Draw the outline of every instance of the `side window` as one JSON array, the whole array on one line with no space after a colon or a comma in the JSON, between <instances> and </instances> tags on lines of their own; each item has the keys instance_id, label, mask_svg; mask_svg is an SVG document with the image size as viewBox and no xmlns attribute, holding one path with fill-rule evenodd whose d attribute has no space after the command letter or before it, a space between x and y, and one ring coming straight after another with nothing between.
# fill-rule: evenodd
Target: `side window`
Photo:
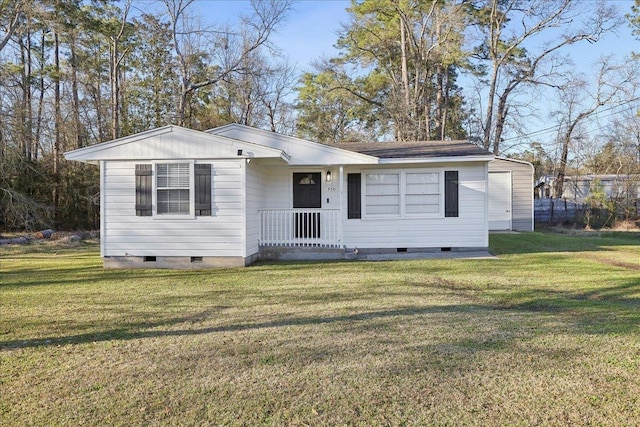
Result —
<instances>
[{"instance_id":1,"label":"side window","mask_svg":"<svg viewBox=\"0 0 640 427\"><path fill-rule=\"evenodd\" d=\"M445 171L445 217L459 217L459 184L458 171Z\"/></svg>"},{"instance_id":2,"label":"side window","mask_svg":"<svg viewBox=\"0 0 640 427\"><path fill-rule=\"evenodd\" d=\"M211 164L196 164L184 163L159 163L154 166L153 164L135 164L135 192L136 202L135 206L136 216L153 216L154 191L153 180L155 175L155 189L156 215L188 215L194 212L196 216L212 216L212 169ZM191 183L193 177L193 188Z\"/></svg>"},{"instance_id":3,"label":"side window","mask_svg":"<svg viewBox=\"0 0 640 427\"><path fill-rule=\"evenodd\" d=\"M347 174L347 203L348 213L347 215L348 219L361 219L361 174Z\"/></svg>"},{"instance_id":4,"label":"side window","mask_svg":"<svg viewBox=\"0 0 640 427\"><path fill-rule=\"evenodd\" d=\"M188 215L190 212L190 168L188 163L170 163L166 164L156 164L157 214L160 215L168 214L171 215Z\"/></svg>"}]
</instances>

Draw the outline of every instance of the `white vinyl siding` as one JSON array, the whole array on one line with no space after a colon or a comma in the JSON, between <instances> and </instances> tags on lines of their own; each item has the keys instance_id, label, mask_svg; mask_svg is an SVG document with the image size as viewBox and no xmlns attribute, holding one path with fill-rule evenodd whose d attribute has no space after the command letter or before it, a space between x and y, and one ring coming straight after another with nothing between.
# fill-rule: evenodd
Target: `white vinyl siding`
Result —
<instances>
[{"instance_id":1,"label":"white vinyl siding","mask_svg":"<svg viewBox=\"0 0 640 427\"><path fill-rule=\"evenodd\" d=\"M464 164L454 163L443 163L430 169L408 166L401 171L396 168L386 171L382 168L374 170L354 167L345 168L345 175L352 173L361 173L364 182L366 173L376 173L425 174L438 173L439 203L439 212L435 214L411 214L407 213L403 216L367 216L363 215L362 219L347 219L346 210L342 213L343 225L343 244L348 248L485 248L488 244L487 238L486 189L487 183L486 162ZM458 217L444 217L444 171L458 170L459 212ZM412 184L400 191L405 197L414 191ZM428 180L425 176L414 176L405 181ZM434 191L435 186L428 185L421 196L428 196L428 191ZM346 186L345 182L343 201L343 206L347 205ZM427 210L427 203L414 209ZM362 187L363 193L365 189L363 182ZM365 199L363 194L363 209ZM421 200L426 201L427 197Z\"/></svg>"},{"instance_id":2,"label":"white vinyl siding","mask_svg":"<svg viewBox=\"0 0 640 427\"><path fill-rule=\"evenodd\" d=\"M188 220L176 220L180 216L168 215L157 215L153 217L141 217L135 215L135 164L141 162L106 162L103 192L103 220L104 256L209 256L213 257L242 256L244 251L243 197L242 192L243 178L242 159L237 160L214 160L206 162L212 164L212 216L187 216Z\"/></svg>"},{"instance_id":3,"label":"white vinyl siding","mask_svg":"<svg viewBox=\"0 0 640 427\"><path fill-rule=\"evenodd\" d=\"M265 200L271 197L269 184L267 183L268 175L265 169L256 164L259 162L253 162L245 165L246 199L246 256L251 256L259 251L260 227L259 210L264 206Z\"/></svg>"},{"instance_id":4,"label":"white vinyl siding","mask_svg":"<svg viewBox=\"0 0 640 427\"><path fill-rule=\"evenodd\" d=\"M157 204L157 215L167 214L172 215L188 215L190 211L190 173L190 163L169 163L167 164L156 164Z\"/></svg>"}]
</instances>

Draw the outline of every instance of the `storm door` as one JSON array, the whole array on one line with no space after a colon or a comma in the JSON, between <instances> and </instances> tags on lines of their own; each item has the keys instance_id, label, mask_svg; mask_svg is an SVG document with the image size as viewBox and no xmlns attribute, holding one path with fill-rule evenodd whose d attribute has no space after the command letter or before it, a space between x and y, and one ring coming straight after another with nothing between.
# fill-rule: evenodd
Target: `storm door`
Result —
<instances>
[{"instance_id":1,"label":"storm door","mask_svg":"<svg viewBox=\"0 0 640 427\"><path fill-rule=\"evenodd\" d=\"M293 173L293 208L301 210L298 212L294 212L294 234L295 238L320 238L320 226L321 190L321 173L317 173Z\"/></svg>"}]
</instances>

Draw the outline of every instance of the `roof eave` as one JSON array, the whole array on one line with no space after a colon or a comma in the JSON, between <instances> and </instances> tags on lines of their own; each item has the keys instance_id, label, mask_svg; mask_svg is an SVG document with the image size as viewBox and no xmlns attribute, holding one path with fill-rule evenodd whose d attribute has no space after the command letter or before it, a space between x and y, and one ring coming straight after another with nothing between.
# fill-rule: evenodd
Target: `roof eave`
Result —
<instances>
[{"instance_id":1,"label":"roof eave","mask_svg":"<svg viewBox=\"0 0 640 427\"><path fill-rule=\"evenodd\" d=\"M390 164L412 164L435 163L447 163L488 162L494 159L495 155L478 155L474 156L456 156L434 157L423 157L401 158L379 158L379 164L389 165Z\"/></svg>"}]
</instances>

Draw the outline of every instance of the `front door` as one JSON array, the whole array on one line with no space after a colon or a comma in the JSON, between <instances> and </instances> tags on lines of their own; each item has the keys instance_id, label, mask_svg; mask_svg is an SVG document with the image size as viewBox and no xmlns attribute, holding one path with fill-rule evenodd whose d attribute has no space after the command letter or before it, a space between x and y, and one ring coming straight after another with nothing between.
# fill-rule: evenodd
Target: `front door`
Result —
<instances>
[{"instance_id":1,"label":"front door","mask_svg":"<svg viewBox=\"0 0 640 427\"><path fill-rule=\"evenodd\" d=\"M322 201L321 188L321 173L293 173L293 209L320 209ZM294 234L296 238L320 238L320 212L314 212L302 211L294 213Z\"/></svg>"}]
</instances>

